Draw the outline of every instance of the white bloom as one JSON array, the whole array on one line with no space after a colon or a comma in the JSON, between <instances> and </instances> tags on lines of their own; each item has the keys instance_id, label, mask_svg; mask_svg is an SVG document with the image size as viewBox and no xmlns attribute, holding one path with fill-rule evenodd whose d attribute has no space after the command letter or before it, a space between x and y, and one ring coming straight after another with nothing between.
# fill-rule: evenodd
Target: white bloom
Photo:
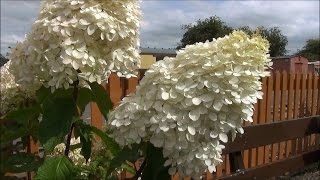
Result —
<instances>
[{"instance_id":1,"label":"white bloom","mask_svg":"<svg viewBox=\"0 0 320 180\"><path fill-rule=\"evenodd\" d=\"M8 61L7 63L3 65L0 69L0 79L1 77L0 83L1 81L0 89L1 97L0 110L0 114L4 114L19 107L24 104L28 101L30 102L34 100L35 96L35 90L41 85L37 84L33 84L27 89L17 84L14 77L9 71L9 67L12 61Z\"/></svg>"},{"instance_id":2,"label":"white bloom","mask_svg":"<svg viewBox=\"0 0 320 180\"><path fill-rule=\"evenodd\" d=\"M70 150L69 153L69 157L74 164L77 165L85 166L89 164L87 162L86 164L86 160L81 154L81 148L75 148L77 149ZM63 143L56 145L53 151L50 155L51 156L57 155L61 155L65 153L64 152L66 147L67 146ZM71 138L70 145L75 145L80 143L80 137L76 138ZM87 161L90 162L90 159Z\"/></svg>"},{"instance_id":3,"label":"white bloom","mask_svg":"<svg viewBox=\"0 0 320 180\"><path fill-rule=\"evenodd\" d=\"M264 76L267 65L270 61L268 51L269 43L257 35L251 38L242 32L236 31L231 34L222 38L215 39L211 42L199 43L189 46L178 52L176 58L167 58L154 64L147 72L137 88L136 93L129 97L124 98L120 105L110 115L111 128L116 141L122 145L128 145L135 142L150 141L154 146L163 148L163 155L167 158L166 165L172 165L168 173L173 174L177 172L182 176L191 176L198 179L202 172L209 168L210 172L215 171L215 166L223 161L221 153L228 138L227 134L231 131L234 135L238 132L243 133L242 124L244 120L252 120L253 108L253 103L257 102L257 98L261 98L261 83L259 79Z\"/></svg>"},{"instance_id":4,"label":"white bloom","mask_svg":"<svg viewBox=\"0 0 320 180\"><path fill-rule=\"evenodd\" d=\"M81 85L86 85L85 81L96 82L101 83L107 80L111 72L118 72L118 75L128 77L134 76L136 70L140 65L139 54L137 48L139 44L139 23L140 17L139 0L133 0L109 1L93 0L89 1L79 0L45 0L42 4L38 18L32 26L32 31L26 37L25 41L18 44L12 52L10 57L12 64L10 69L16 78L19 84L27 85L36 82L43 82L46 86L50 86L52 90L63 87L67 88L75 81L79 79Z\"/></svg>"}]
</instances>

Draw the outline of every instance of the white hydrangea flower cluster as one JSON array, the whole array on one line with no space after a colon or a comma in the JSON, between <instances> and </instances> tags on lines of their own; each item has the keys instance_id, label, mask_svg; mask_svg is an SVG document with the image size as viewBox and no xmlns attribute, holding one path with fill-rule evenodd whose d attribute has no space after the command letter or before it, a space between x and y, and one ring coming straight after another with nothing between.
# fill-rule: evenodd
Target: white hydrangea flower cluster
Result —
<instances>
[{"instance_id":1,"label":"white hydrangea flower cluster","mask_svg":"<svg viewBox=\"0 0 320 180\"><path fill-rule=\"evenodd\" d=\"M139 28L140 14L139 0L123 0L119 1L99 0L46 0L42 2L40 14L32 27L32 31L26 35L26 40L13 49L11 56L12 64L10 69L15 76L18 83L26 85L31 84L38 81L42 82L53 90L62 87L67 88L78 79L81 85L86 85L85 81L101 83L108 80L109 75L113 72L117 72L119 76L123 76L128 78L135 75L135 71L140 65L140 58L138 50L139 42Z\"/></svg>"},{"instance_id":2,"label":"white hydrangea flower cluster","mask_svg":"<svg viewBox=\"0 0 320 180\"><path fill-rule=\"evenodd\" d=\"M86 163L86 159L81 155L81 148L75 148L77 149L70 150L69 153L69 157L74 164L77 165L83 166L88 164L90 162L90 158L88 161L88 163ZM53 151L50 155L50 156L59 155L63 155L66 147L67 146L63 143L56 145ZM80 137L76 138L71 138L70 145L75 145L80 143Z\"/></svg>"},{"instance_id":3,"label":"white hydrangea flower cluster","mask_svg":"<svg viewBox=\"0 0 320 180\"><path fill-rule=\"evenodd\" d=\"M242 121L252 121L253 109L253 104L262 97L260 78L270 74L265 70L272 65L268 52L269 42L257 35L250 37L241 31L234 31L233 33L222 38L215 39L211 42L199 43L189 46L178 52L176 58L167 58L154 64L147 72L137 88L136 93L131 96L124 98L120 105L110 115L110 127L116 142L124 146L143 141L150 141L154 146L163 148L163 154L166 159L165 166L171 165L169 172L172 176L177 172L182 176L191 176L198 179L207 168L211 172L215 171L215 166L223 161L221 154L224 147L223 143L228 142L228 134L231 130L234 139L237 132L243 133Z\"/></svg>"},{"instance_id":4,"label":"white hydrangea flower cluster","mask_svg":"<svg viewBox=\"0 0 320 180\"><path fill-rule=\"evenodd\" d=\"M23 104L26 103L27 100L31 101L35 99L35 88L41 87L39 85L35 84L28 89L25 89L15 82L15 78L14 77L9 71L9 66L11 65L11 61L8 61L7 63L3 65L0 69L0 83L1 81L0 90L1 97L0 110L0 114L4 114L8 112L17 108Z\"/></svg>"}]
</instances>

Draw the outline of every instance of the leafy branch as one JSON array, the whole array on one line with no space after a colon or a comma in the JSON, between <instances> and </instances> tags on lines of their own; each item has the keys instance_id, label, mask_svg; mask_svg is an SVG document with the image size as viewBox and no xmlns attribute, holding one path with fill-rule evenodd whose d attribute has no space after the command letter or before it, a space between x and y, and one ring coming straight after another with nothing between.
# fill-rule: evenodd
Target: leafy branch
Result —
<instances>
[{"instance_id":1,"label":"leafy branch","mask_svg":"<svg viewBox=\"0 0 320 180\"><path fill-rule=\"evenodd\" d=\"M68 157L70 149L71 139L74 126L74 123L72 123L71 126L70 131L67 137L67 140L66 147L64 155ZM79 84L79 80L78 80L74 82L73 87L74 85L73 90L73 97L74 103L76 103L78 98L78 92L79 90L78 86ZM78 108L76 106L75 111L75 116L78 117L80 116Z\"/></svg>"}]
</instances>

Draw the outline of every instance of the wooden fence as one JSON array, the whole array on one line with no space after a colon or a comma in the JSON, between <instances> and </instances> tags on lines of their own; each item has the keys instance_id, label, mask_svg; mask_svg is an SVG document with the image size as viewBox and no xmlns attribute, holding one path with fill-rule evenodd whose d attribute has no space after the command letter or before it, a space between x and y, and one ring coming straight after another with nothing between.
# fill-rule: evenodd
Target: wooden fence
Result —
<instances>
[{"instance_id":1,"label":"wooden fence","mask_svg":"<svg viewBox=\"0 0 320 180\"><path fill-rule=\"evenodd\" d=\"M236 138L235 142L228 143L224 152L224 163L218 165L216 173L205 173L202 179L239 179L248 177L260 179L280 175L288 171L292 171L302 167L307 163L310 163L320 159L320 136L319 132L320 124L320 82L319 75L315 74L289 74L285 72L275 72L272 76L263 78L262 83L263 99L258 101L255 105L255 109L252 123L246 122L244 124L245 134ZM110 77L109 82L105 88L116 108L122 98L127 95L134 92L139 81L143 76L146 70L140 70L138 78L124 79L117 77L114 73ZM96 104L91 102L91 124L99 128L103 127L103 118ZM131 177L130 174L123 172L120 179ZM180 179L177 175L172 179ZM271 169L266 172L266 168Z\"/></svg>"}]
</instances>

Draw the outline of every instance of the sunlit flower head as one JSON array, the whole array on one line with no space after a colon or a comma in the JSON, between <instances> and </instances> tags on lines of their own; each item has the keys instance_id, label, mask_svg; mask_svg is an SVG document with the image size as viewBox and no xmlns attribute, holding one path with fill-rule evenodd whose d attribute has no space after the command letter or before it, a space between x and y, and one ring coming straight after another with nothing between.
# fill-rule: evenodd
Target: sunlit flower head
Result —
<instances>
[{"instance_id":1,"label":"sunlit flower head","mask_svg":"<svg viewBox=\"0 0 320 180\"><path fill-rule=\"evenodd\" d=\"M178 51L176 58L167 58L154 64L147 72L137 88L136 93L123 99L121 103L111 114L109 124L116 141L123 146L144 141L150 141L154 146L163 148L163 154L166 159L165 166L171 166L168 173L173 174L177 172L182 176L191 176L198 179L207 168L211 172L215 171L215 166L222 162L222 152L224 145L229 140L227 134L231 133L233 138L239 133L243 133L243 120L252 122L253 104L262 97L260 78L268 75L267 68L271 66L268 51L269 45L266 40L257 35L251 37L240 31L234 31L232 34L212 41L188 46L182 50Z\"/></svg>"},{"instance_id":2,"label":"sunlit flower head","mask_svg":"<svg viewBox=\"0 0 320 180\"><path fill-rule=\"evenodd\" d=\"M135 75L135 71L140 65L139 54L137 49L139 45L139 31L140 9L138 0L123 0L119 1L99 0L44 0L41 5L41 9L38 17L33 25L30 33L26 35L26 40L22 43L18 44L13 50L10 57L12 64L11 70L20 84L27 85L36 82L41 82L45 85L54 89L63 87L67 88L74 82L79 80L80 85L84 85L86 81L102 83L107 80L111 72L117 72L118 76L123 76L128 78Z\"/></svg>"}]
</instances>

